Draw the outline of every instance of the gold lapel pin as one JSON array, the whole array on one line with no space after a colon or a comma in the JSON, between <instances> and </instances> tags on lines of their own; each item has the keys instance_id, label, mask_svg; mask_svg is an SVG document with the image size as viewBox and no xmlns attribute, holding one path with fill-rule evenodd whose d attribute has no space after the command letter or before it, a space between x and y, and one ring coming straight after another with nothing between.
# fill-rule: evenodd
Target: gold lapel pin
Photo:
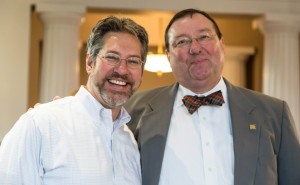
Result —
<instances>
[{"instance_id":1,"label":"gold lapel pin","mask_svg":"<svg viewBox=\"0 0 300 185\"><path fill-rule=\"evenodd\" d=\"M249 129L254 131L255 129L256 131L256 124L250 124L249 127Z\"/></svg>"}]
</instances>

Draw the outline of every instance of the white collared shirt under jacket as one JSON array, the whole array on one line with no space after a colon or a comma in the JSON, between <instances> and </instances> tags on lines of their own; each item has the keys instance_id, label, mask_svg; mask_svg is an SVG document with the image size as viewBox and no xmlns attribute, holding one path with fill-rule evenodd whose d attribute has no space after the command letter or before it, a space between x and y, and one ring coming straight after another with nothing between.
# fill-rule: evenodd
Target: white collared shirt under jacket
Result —
<instances>
[{"instance_id":1,"label":"white collared shirt under jacket","mask_svg":"<svg viewBox=\"0 0 300 185\"><path fill-rule=\"evenodd\" d=\"M186 88L179 86L173 109L171 120L163 161L159 185L234 185L234 162L233 141L229 108L226 86L222 78L215 87L209 91L203 94L196 94ZM182 99L185 95L192 95L205 96L219 90L222 91L225 103L221 106L201 106L195 113L191 115L183 104Z\"/></svg>"},{"instance_id":2,"label":"white collared shirt under jacket","mask_svg":"<svg viewBox=\"0 0 300 185\"><path fill-rule=\"evenodd\" d=\"M82 86L75 96L63 98L49 103L40 105L36 108L29 111L22 116L3 140L0 149L0 184L3 185L141 185L140 157L137 144L131 132L126 125L130 117L123 107L118 118L115 122L112 119L112 113L110 109L106 109L94 99L92 95Z\"/></svg>"}]
</instances>

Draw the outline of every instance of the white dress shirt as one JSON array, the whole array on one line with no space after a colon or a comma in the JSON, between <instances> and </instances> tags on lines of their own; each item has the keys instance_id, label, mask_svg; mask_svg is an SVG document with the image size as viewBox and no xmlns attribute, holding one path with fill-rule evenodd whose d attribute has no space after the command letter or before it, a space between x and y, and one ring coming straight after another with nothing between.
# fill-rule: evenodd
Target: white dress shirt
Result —
<instances>
[{"instance_id":1,"label":"white dress shirt","mask_svg":"<svg viewBox=\"0 0 300 185\"><path fill-rule=\"evenodd\" d=\"M0 184L3 185L141 185L140 157L137 145L132 133L125 124L131 119L123 107L117 120L112 121L112 113L110 109L106 109L97 101L93 97L84 87L81 87L77 94L72 97L68 97L45 104L43 104L34 109L27 112L20 118L11 130L5 137L0 148Z\"/></svg>"},{"instance_id":2,"label":"white dress shirt","mask_svg":"<svg viewBox=\"0 0 300 185\"><path fill-rule=\"evenodd\" d=\"M196 94L182 86L179 86L174 105L163 161L159 185L181 185L185 184L190 185L234 185L234 163L233 142L230 115L228 103L226 86L222 78L219 83L211 90L204 94ZM202 106L192 115L188 112L182 101L183 97L186 95L192 95L205 96L221 89L225 103L221 106Z\"/></svg>"}]
</instances>

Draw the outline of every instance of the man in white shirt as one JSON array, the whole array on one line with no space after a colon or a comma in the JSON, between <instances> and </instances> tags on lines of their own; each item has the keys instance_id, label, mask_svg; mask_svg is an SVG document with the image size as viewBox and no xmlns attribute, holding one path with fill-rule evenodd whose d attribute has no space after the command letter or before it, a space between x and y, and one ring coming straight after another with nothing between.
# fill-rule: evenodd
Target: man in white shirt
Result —
<instances>
[{"instance_id":1,"label":"man in white shirt","mask_svg":"<svg viewBox=\"0 0 300 185\"><path fill-rule=\"evenodd\" d=\"M86 86L81 86L76 95L41 105L23 114L3 140L0 149L0 185L73 185L77 184L86 185L141 185L140 157L136 141L126 124L131 118L122 106L127 100L138 88L141 82L144 64L148 48L148 35L144 28L129 19L110 16L98 22L92 31L87 43L86 70L89 76Z\"/></svg>"}]
</instances>

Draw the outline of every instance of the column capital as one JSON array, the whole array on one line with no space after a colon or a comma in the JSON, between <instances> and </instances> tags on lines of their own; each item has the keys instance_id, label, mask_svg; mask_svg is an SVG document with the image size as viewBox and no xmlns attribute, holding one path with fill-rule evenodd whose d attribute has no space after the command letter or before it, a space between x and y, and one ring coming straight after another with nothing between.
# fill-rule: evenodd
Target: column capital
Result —
<instances>
[{"instance_id":1,"label":"column capital","mask_svg":"<svg viewBox=\"0 0 300 185\"><path fill-rule=\"evenodd\" d=\"M263 33L268 32L268 33L273 32L296 32L296 33L300 32L300 13L267 13L261 17L254 20L251 26L255 29L260 29Z\"/></svg>"},{"instance_id":2,"label":"column capital","mask_svg":"<svg viewBox=\"0 0 300 185\"><path fill-rule=\"evenodd\" d=\"M37 12L42 13L67 13L84 14L86 11L86 6L78 4L74 4L58 3L38 3L36 4Z\"/></svg>"},{"instance_id":3,"label":"column capital","mask_svg":"<svg viewBox=\"0 0 300 185\"><path fill-rule=\"evenodd\" d=\"M50 24L64 24L68 25L73 24L78 25L82 19L86 11L86 7L84 5L72 4L68 4L68 5L61 3L38 3L37 5L36 3L37 12L39 13L42 20L45 24L45 26L49 25Z\"/></svg>"}]
</instances>

